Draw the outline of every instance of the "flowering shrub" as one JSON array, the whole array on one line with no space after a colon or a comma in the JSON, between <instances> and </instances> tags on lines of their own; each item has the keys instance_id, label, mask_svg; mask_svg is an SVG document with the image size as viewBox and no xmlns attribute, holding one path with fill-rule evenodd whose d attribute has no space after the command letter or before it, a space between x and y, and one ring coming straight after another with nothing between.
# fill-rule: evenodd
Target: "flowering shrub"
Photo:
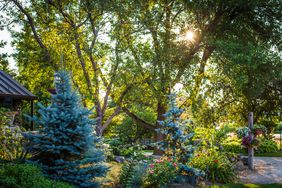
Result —
<instances>
[{"instance_id":1,"label":"flowering shrub","mask_svg":"<svg viewBox=\"0 0 282 188\"><path fill-rule=\"evenodd\" d=\"M194 167L203 171L204 171L208 180L214 182L225 183L234 182L236 178L236 175L235 170L232 163L228 158L228 156L224 153L219 153L217 150L213 149L207 149L209 150L204 150L198 151L194 158L192 160L190 164Z\"/></svg>"},{"instance_id":2,"label":"flowering shrub","mask_svg":"<svg viewBox=\"0 0 282 188\"><path fill-rule=\"evenodd\" d=\"M174 160L169 158L160 158L162 159L155 160L153 163L149 164L149 166L144 177L144 187L161 187L166 185L174 181L177 175L178 171L178 165L177 161Z\"/></svg>"}]
</instances>

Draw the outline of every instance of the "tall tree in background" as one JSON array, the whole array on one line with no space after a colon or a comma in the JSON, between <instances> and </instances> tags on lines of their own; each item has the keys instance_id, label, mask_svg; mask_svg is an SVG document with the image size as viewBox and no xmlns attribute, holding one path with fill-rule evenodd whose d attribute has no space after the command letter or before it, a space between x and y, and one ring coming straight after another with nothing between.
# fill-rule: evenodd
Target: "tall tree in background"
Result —
<instances>
[{"instance_id":1,"label":"tall tree in background","mask_svg":"<svg viewBox=\"0 0 282 188\"><path fill-rule=\"evenodd\" d=\"M0 53L0 70L4 71L12 76L15 76L15 74L13 70L9 67L8 56L8 54L6 53ZM6 42L2 41L0 41L0 49L4 48L6 44Z\"/></svg>"},{"instance_id":2,"label":"tall tree in background","mask_svg":"<svg viewBox=\"0 0 282 188\"><path fill-rule=\"evenodd\" d=\"M60 54L58 52L62 51L65 59L70 59L69 63L64 65L73 72L73 81L85 98L86 104L91 104L92 100L97 107L96 115L99 119L97 123L97 131L101 134L114 117L122 110L140 125L153 131L159 127L158 121L164 120L162 115L167 111L166 96L176 84L182 83L186 92L187 101L182 105L191 110L196 117L202 120L209 119L205 116L214 110L212 105L228 107L228 103L222 103L222 96L218 95L211 105L212 96L205 97L210 82L215 82L219 88L221 80L228 86L226 82L235 80L227 74L226 64L221 62L232 62L227 64L236 67L234 58L238 51L244 51L246 45L239 45L237 51L228 53L233 57L225 57L228 46L223 50L224 45L233 45L235 41L240 44L247 40L253 47L266 46L265 51L273 47L281 50L281 4L280 0L227 1L223 0L193 1L170 0L154 1L129 0L100 2L86 1L33 1L24 5L15 0L6 0L13 11L12 16L19 18L19 22L24 24L24 32L19 32L16 42L20 50L17 55L20 68L35 72L31 67L39 67L39 69L54 71L59 65ZM151 111L155 116L154 123L150 123L138 116L138 111ZM242 87L235 87L235 92L231 91L237 98L242 92ZM33 59L35 54L45 54L43 59ZM223 74L217 76L216 71L210 71L215 67ZM162 139L161 134L155 134L156 141ZM220 116L216 113L212 119L213 123ZM48 79L47 73L42 71L42 76ZM247 58L255 58L247 54L243 54ZM27 80L33 80L26 73ZM239 74L243 75L246 73L238 70ZM208 75L213 75L215 79L211 79ZM259 73L263 69L257 69ZM230 100L233 106L237 106Z\"/></svg>"},{"instance_id":3,"label":"tall tree in background","mask_svg":"<svg viewBox=\"0 0 282 188\"><path fill-rule=\"evenodd\" d=\"M12 16L15 22L19 23L22 28L20 32L14 32L16 48L19 49L15 55L18 63L19 71L22 80L28 85L30 89L40 96L50 88L50 74L53 74L58 68L63 67L72 71L72 80L82 96L83 96L85 105L96 105L95 114L97 118L97 124L96 131L100 136L116 115L120 113L121 108L115 104L121 103L124 96L130 88L130 84L122 90L118 96L110 98L113 88L119 61L113 56L107 56L109 51L114 50L118 51L119 46L117 41L115 46L110 46L107 41L103 41L103 36L107 31L106 24L111 23L110 17L104 13L107 4L103 2L85 1L58 1L54 0L42 1L31 1L28 3L23 3L17 0L9 0L4 2L6 6L6 12ZM39 85L43 89L37 93ZM38 72L35 77L31 72ZM109 62L108 59L115 59Z\"/></svg>"},{"instance_id":4,"label":"tall tree in background","mask_svg":"<svg viewBox=\"0 0 282 188\"><path fill-rule=\"evenodd\" d=\"M125 112L139 122L153 128L159 127L157 122L163 119L163 115L167 108L165 97L177 83L183 83L187 89L188 99L183 105L189 108L196 114L198 110L202 94L205 90L205 83L208 83L207 71L214 63L217 68L222 69L223 67L220 60L215 58L218 55L224 57L223 53L217 53L220 49L220 44L224 43L228 45L228 41L234 38L240 43L247 40L252 44L258 44L262 45L269 44L268 47L280 45L281 39L281 12L278 7L282 3L278 1L224 1L222 0L214 1L123 1L115 7L115 13L118 15L119 23L118 27L122 29L123 33L120 37L128 44L127 69L131 69L130 74L124 74L125 80L133 78L147 80L143 84L130 91L130 95L124 100ZM136 115L136 106L149 106L156 111L157 120L155 125L148 124ZM160 134L155 136L157 140L162 139ZM243 45L239 47L241 51L245 50ZM229 55L234 56L238 54L230 52ZM246 54L246 58L254 58ZM142 102L137 98L143 98ZM135 66L130 65L135 62ZM186 32L189 36L186 38ZM195 36L189 38L192 34ZM203 119L209 119L202 116Z\"/></svg>"},{"instance_id":5,"label":"tall tree in background","mask_svg":"<svg viewBox=\"0 0 282 188\"><path fill-rule=\"evenodd\" d=\"M241 43L239 40L231 40L219 44L213 58L209 62L209 66L206 70L206 72L203 85L204 89L199 96L197 105L194 106L194 117L199 125L208 126L217 123L236 122L236 124L241 125L245 124L247 120L247 112L251 111L254 112L255 122L260 123L261 120L266 119L277 121L279 108L281 110L281 91L280 86L281 81L282 63L281 58L276 50L270 50L270 47L265 44L264 46L251 44L247 41Z\"/></svg>"},{"instance_id":6,"label":"tall tree in background","mask_svg":"<svg viewBox=\"0 0 282 188\"><path fill-rule=\"evenodd\" d=\"M9 69L8 67L9 63L8 65L7 54L5 53L3 54L2 52L0 55L0 69L6 71ZM0 49L4 47L5 46L5 42L4 41L0 41Z\"/></svg>"},{"instance_id":7,"label":"tall tree in background","mask_svg":"<svg viewBox=\"0 0 282 188\"><path fill-rule=\"evenodd\" d=\"M68 182L80 187L97 187L98 184L94 178L103 176L106 171L106 167L101 164L103 161L103 152L96 147L99 140L94 133L93 124L94 123L89 117L90 111L82 107L79 95L76 92L72 91L70 77L68 73L64 71L59 71L55 76L55 85L56 93L52 97L52 102L49 106L45 107L41 105L39 112L41 116L35 119L39 126L40 126L38 134L30 135L30 139L33 144L32 148L34 161L41 165L46 175L53 179Z\"/></svg>"}]
</instances>

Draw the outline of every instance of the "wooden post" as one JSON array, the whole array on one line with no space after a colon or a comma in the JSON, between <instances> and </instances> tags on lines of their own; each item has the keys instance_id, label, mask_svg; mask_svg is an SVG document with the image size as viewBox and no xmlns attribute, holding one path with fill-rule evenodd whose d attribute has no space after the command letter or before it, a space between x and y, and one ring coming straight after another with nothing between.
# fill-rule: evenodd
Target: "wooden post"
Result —
<instances>
[{"instance_id":1,"label":"wooden post","mask_svg":"<svg viewBox=\"0 0 282 188\"><path fill-rule=\"evenodd\" d=\"M280 150L282 150L281 143L281 139L282 141L281 136L282 130L280 128ZM282 127L282 126L281 125L281 127Z\"/></svg>"},{"instance_id":2,"label":"wooden post","mask_svg":"<svg viewBox=\"0 0 282 188\"><path fill-rule=\"evenodd\" d=\"M30 115L33 119L34 113L34 100L31 100L30 104L31 110L30 108L31 112L30 110L31 115ZM31 124L31 131L35 130L34 129L34 122L32 119Z\"/></svg>"},{"instance_id":3,"label":"wooden post","mask_svg":"<svg viewBox=\"0 0 282 188\"><path fill-rule=\"evenodd\" d=\"M252 147L248 147L248 167L250 170L254 170L253 160L254 154L254 148ZM251 140L253 140L254 136L252 131L253 129L253 112L250 112L249 115L248 120L249 124L248 126L251 131L250 134Z\"/></svg>"}]
</instances>

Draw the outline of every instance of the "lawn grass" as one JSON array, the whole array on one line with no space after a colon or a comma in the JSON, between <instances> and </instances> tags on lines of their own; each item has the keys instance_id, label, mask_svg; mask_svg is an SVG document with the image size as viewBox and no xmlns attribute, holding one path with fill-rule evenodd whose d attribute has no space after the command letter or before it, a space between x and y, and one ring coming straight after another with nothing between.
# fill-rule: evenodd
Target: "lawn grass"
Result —
<instances>
[{"instance_id":1,"label":"lawn grass","mask_svg":"<svg viewBox=\"0 0 282 188\"><path fill-rule=\"evenodd\" d=\"M152 155L153 154L153 150L144 150L142 151L143 155Z\"/></svg>"},{"instance_id":2,"label":"lawn grass","mask_svg":"<svg viewBox=\"0 0 282 188\"><path fill-rule=\"evenodd\" d=\"M277 151L279 152L265 153L255 153L254 156L261 157L282 157L282 151ZM143 154L147 155L151 155L153 154L153 150L143 150L143 152L142 150ZM243 153L243 155L247 155L245 156L249 155L247 153Z\"/></svg>"},{"instance_id":3,"label":"lawn grass","mask_svg":"<svg viewBox=\"0 0 282 188\"><path fill-rule=\"evenodd\" d=\"M268 153L255 153L254 156L259 157L282 157L282 152L280 151L276 152ZM241 153L245 156L249 155L246 153L245 153Z\"/></svg>"},{"instance_id":4,"label":"lawn grass","mask_svg":"<svg viewBox=\"0 0 282 188\"><path fill-rule=\"evenodd\" d=\"M225 185L213 185L208 187L211 188L282 188L282 184L260 184L262 185L256 184L227 184Z\"/></svg>"},{"instance_id":5,"label":"lawn grass","mask_svg":"<svg viewBox=\"0 0 282 188\"><path fill-rule=\"evenodd\" d=\"M255 154L255 156L262 157L282 157L282 152L276 152L274 153L265 153Z\"/></svg>"},{"instance_id":6,"label":"lawn grass","mask_svg":"<svg viewBox=\"0 0 282 188\"><path fill-rule=\"evenodd\" d=\"M144 152L149 153L153 153L154 150L141 150Z\"/></svg>"}]
</instances>

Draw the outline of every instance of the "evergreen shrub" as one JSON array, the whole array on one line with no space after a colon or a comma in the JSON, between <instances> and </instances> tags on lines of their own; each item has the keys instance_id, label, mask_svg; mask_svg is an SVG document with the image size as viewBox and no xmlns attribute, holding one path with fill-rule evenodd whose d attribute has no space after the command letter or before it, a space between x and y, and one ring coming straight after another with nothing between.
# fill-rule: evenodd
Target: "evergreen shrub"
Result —
<instances>
[{"instance_id":1,"label":"evergreen shrub","mask_svg":"<svg viewBox=\"0 0 282 188\"><path fill-rule=\"evenodd\" d=\"M70 79L70 75L65 71L58 71L55 76L55 88L56 94L52 95L51 104L45 107L41 104L39 106L39 117L35 117L34 119L38 126L38 132L34 134L30 134L29 138L31 142L31 151L33 155L32 160L41 166L45 174L52 179L68 182L79 187L96 187L100 185L94 178L104 176L107 169L102 163L104 162L104 155L102 150L97 147L100 143L100 139L95 135L94 126L95 122L89 118L91 111L86 109L82 106L80 98L77 92L73 91Z\"/></svg>"}]
</instances>

